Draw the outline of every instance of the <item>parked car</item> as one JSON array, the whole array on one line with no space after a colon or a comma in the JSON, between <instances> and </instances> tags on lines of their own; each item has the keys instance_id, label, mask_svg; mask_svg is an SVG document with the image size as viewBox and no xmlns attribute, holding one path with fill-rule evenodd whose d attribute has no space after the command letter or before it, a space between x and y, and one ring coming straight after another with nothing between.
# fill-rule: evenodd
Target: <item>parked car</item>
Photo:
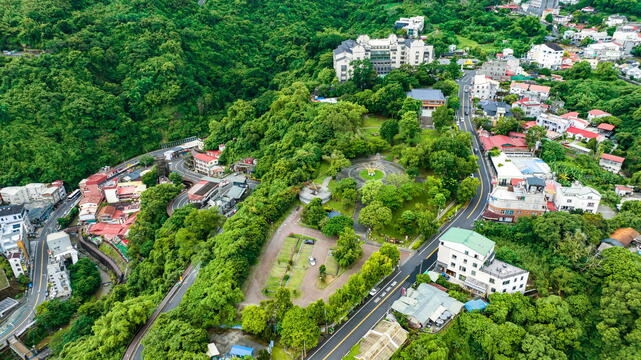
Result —
<instances>
[{"instance_id":1,"label":"parked car","mask_svg":"<svg viewBox=\"0 0 641 360\"><path fill-rule=\"evenodd\" d=\"M370 296L373 296L377 294L379 290L375 288L372 288L369 293Z\"/></svg>"},{"instance_id":2,"label":"parked car","mask_svg":"<svg viewBox=\"0 0 641 360\"><path fill-rule=\"evenodd\" d=\"M315 266L316 264L316 259L313 257L309 257L309 259L308 259L311 266Z\"/></svg>"},{"instance_id":3,"label":"parked car","mask_svg":"<svg viewBox=\"0 0 641 360\"><path fill-rule=\"evenodd\" d=\"M309 245L313 245L315 244L315 240L313 239L304 239L304 244Z\"/></svg>"}]
</instances>

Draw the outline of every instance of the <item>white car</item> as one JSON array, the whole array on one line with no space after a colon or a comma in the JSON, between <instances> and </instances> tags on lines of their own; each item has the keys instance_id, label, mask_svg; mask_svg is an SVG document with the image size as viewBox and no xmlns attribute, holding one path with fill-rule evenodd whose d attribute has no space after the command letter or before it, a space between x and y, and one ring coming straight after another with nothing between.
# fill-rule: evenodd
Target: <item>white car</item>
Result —
<instances>
[{"instance_id":1,"label":"white car","mask_svg":"<svg viewBox=\"0 0 641 360\"><path fill-rule=\"evenodd\" d=\"M309 264L312 266L315 266L316 264L316 259L313 257L309 257L308 260L309 260Z\"/></svg>"},{"instance_id":2,"label":"white car","mask_svg":"<svg viewBox=\"0 0 641 360\"><path fill-rule=\"evenodd\" d=\"M369 295L373 296L377 294L378 293L378 289L374 288L369 292Z\"/></svg>"}]
</instances>

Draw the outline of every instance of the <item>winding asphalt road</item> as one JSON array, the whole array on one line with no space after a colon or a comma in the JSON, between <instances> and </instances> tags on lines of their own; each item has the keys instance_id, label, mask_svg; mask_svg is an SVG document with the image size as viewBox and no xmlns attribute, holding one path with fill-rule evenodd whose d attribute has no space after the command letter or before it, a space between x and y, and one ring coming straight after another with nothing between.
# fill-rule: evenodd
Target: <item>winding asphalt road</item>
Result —
<instances>
[{"instance_id":1,"label":"winding asphalt road","mask_svg":"<svg viewBox=\"0 0 641 360\"><path fill-rule=\"evenodd\" d=\"M414 281L416 274L434 266L437 260L438 240L443 233L452 227L472 228L474 223L483 213L491 187L491 176L488 166L483 158L479 158L479 171L474 175L482 181L477 193L467 206L462 210L435 236L428 241L410 258L403 264L379 287L379 291L374 297L369 297L361 307L327 339L313 350L309 351L308 360L341 360L359 340L382 318L387 314L393 302L401 296L401 289L409 287ZM465 88L470 85L473 78L474 72L467 72L459 81L460 87L459 98L461 102L461 108L458 115L463 118L459 125L462 130L475 134L469 114L473 113L472 104L469 95L465 93ZM473 140L473 146L479 150L479 140L474 135Z\"/></svg>"}]
</instances>

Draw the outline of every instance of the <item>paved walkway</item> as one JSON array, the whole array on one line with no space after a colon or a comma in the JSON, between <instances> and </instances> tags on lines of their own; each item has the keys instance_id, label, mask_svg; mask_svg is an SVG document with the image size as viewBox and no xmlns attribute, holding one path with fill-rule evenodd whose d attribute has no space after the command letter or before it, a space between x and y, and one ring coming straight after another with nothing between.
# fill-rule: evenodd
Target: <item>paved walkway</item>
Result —
<instances>
[{"instance_id":1,"label":"paved walkway","mask_svg":"<svg viewBox=\"0 0 641 360\"><path fill-rule=\"evenodd\" d=\"M316 258L316 265L309 267L305 274L300 290L301 295L292 301L297 305L305 306L321 298L327 300L336 290L344 285L351 275L359 271L363 264L373 252L377 251L380 246L379 244L362 244L363 254L356 264L342 274L324 289L317 289L316 284L318 277L318 267L325 262L328 255L328 250L336 245L336 239L325 236L321 231L303 226L299 224L300 216L303 208L302 206L287 216L287 217L266 245L262 255L259 259L257 265L252 269L252 273L246 284L245 293L245 298L241 305L257 304L269 298L262 292L268 279L272 267L277 258L279 250L283 245L285 238L291 234L298 234L311 237L317 240L313 248L311 256ZM401 251L401 264L412 254L405 251Z\"/></svg>"}]
</instances>

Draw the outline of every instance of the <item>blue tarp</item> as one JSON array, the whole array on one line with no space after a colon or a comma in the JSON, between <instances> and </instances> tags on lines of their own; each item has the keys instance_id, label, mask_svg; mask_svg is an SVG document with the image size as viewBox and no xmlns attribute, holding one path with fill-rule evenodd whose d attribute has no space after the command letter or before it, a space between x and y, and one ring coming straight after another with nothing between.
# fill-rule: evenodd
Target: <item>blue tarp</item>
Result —
<instances>
[{"instance_id":1,"label":"blue tarp","mask_svg":"<svg viewBox=\"0 0 641 360\"><path fill-rule=\"evenodd\" d=\"M233 345L230 350L229 355L233 357L233 356L240 357L249 356L253 356L254 349L250 347L248 347L237 345Z\"/></svg>"},{"instance_id":2,"label":"blue tarp","mask_svg":"<svg viewBox=\"0 0 641 360\"><path fill-rule=\"evenodd\" d=\"M483 310L487 307L487 303L480 299L475 299L477 300L472 300L465 303L464 306L467 311L470 312L474 310Z\"/></svg>"}]
</instances>

